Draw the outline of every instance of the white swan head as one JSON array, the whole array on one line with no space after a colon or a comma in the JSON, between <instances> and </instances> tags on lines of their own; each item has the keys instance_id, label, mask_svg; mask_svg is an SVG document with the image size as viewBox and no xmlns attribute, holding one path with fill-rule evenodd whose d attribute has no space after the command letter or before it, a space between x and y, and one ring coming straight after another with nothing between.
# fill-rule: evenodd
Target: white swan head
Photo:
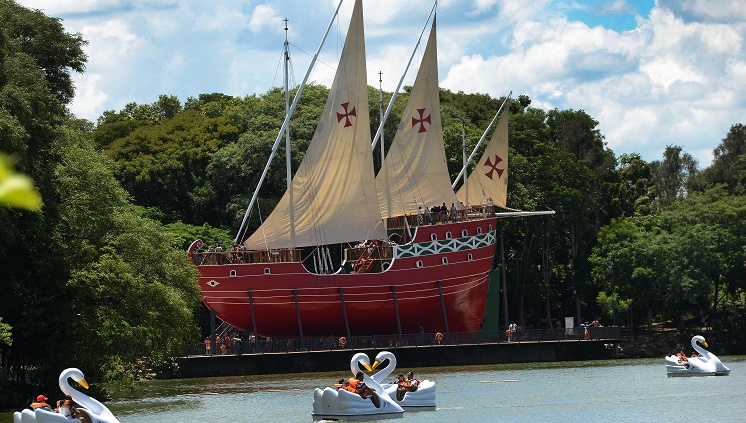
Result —
<instances>
[{"instance_id":1,"label":"white swan head","mask_svg":"<svg viewBox=\"0 0 746 423\"><path fill-rule=\"evenodd\" d=\"M376 369L379 365L388 360L389 364L383 369L375 374L371 376L376 382L380 383L393 372L397 365L396 358L394 354L388 351L382 351L377 354L375 362L372 366L372 370Z\"/></svg>"},{"instance_id":2,"label":"white swan head","mask_svg":"<svg viewBox=\"0 0 746 423\"><path fill-rule=\"evenodd\" d=\"M370 372L372 369L369 357L364 353L357 353L352 357L350 365L351 372L355 375L361 371L359 364L363 364L364 367Z\"/></svg>"},{"instance_id":3,"label":"white swan head","mask_svg":"<svg viewBox=\"0 0 746 423\"><path fill-rule=\"evenodd\" d=\"M388 359L390 363L389 366L396 367L397 363L396 358L392 352L388 351L382 351L377 354L374 364L372 366L372 370L376 368L386 360Z\"/></svg>"},{"instance_id":4,"label":"white swan head","mask_svg":"<svg viewBox=\"0 0 746 423\"><path fill-rule=\"evenodd\" d=\"M700 335L697 335L693 337L691 341L692 346L696 349L696 344L697 342L701 344L705 347L709 347L704 337Z\"/></svg>"},{"instance_id":5,"label":"white swan head","mask_svg":"<svg viewBox=\"0 0 746 423\"><path fill-rule=\"evenodd\" d=\"M72 396L70 392L74 391L70 386L67 379L72 379L84 388L89 390L89 386L87 382L84 378L84 374L79 369L75 368L68 368L61 373L59 379L59 384L61 391L67 395Z\"/></svg>"}]
</instances>

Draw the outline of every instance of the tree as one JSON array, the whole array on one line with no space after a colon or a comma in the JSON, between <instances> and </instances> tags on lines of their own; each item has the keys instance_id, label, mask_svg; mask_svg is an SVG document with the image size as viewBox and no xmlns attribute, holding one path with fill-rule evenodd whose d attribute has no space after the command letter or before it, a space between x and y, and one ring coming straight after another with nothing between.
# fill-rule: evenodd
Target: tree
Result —
<instances>
[{"instance_id":1,"label":"tree","mask_svg":"<svg viewBox=\"0 0 746 423\"><path fill-rule=\"evenodd\" d=\"M9 324L13 329L12 352L3 364L13 369L12 375L18 381L27 381L26 370L33 371L33 379L44 383L56 380L60 369L72 362L88 367L93 377L101 377L108 368L127 373L140 361L176 353L184 342L195 339L194 312L199 303L196 271L160 225L139 216L128 195L112 176L110 161L92 146L89 132L92 125L69 114L63 103L69 101L73 93L68 72L83 69L82 40L63 31L59 21L3 0L0 4L0 14L3 24L0 28L0 147L17 160L16 168L35 180L44 201L39 214L0 207L0 260L3 264L3 276L0 280L0 313L3 341ZM2 375L0 385L10 380Z\"/></svg>"},{"instance_id":2,"label":"tree","mask_svg":"<svg viewBox=\"0 0 746 423\"><path fill-rule=\"evenodd\" d=\"M730 129L729 133L715 149L713 152L713 161L710 167L702 171L701 180L697 181L701 185L700 190L711 187L717 184L724 184L728 187L728 191L733 194L742 194L746 192L745 178L746 174L746 127L742 124L735 124Z\"/></svg>"},{"instance_id":3,"label":"tree","mask_svg":"<svg viewBox=\"0 0 746 423\"><path fill-rule=\"evenodd\" d=\"M70 73L72 71L82 73L85 69L85 64L87 57L83 51L83 46L87 44L80 34L70 34L65 32L60 19L46 17L41 10L30 10L23 7L10 0L0 0L0 22L4 22L0 30L0 39L4 39L15 50L29 56L42 72L51 92L59 102L66 104L70 102L74 95L74 86Z\"/></svg>"},{"instance_id":4,"label":"tree","mask_svg":"<svg viewBox=\"0 0 746 423\"><path fill-rule=\"evenodd\" d=\"M654 198L654 203L657 209L660 210L673 203L675 199L686 194L688 181L697 173L698 162L689 154L684 152L681 146L667 146L664 152L662 161L655 161L651 163L655 183L653 188Z\"/></svg>"},{"instance_id":5,"label":"tree","mask_svg":"<svg viewBox=\"0 0 746 423\"><path fill-rule=\"evenodd\" d=\"M172 219L192 223L205 219L210 210L204 208L203 191L196 189L203 185L206 169L213 154L223 146L235 140L237 136L237 128L229 123L226 117L209 118L192 109L175 114L170 120L164 115L162 124L139 126L126 136L113 141L107 146L106 153L116 161L116 174L123 185L134 197L137 204L150 207L157 207ZM161 96L161 101L167 103L168 96ZM96 130L106 130L106 123Z\"/></svg>"}]
</instances>

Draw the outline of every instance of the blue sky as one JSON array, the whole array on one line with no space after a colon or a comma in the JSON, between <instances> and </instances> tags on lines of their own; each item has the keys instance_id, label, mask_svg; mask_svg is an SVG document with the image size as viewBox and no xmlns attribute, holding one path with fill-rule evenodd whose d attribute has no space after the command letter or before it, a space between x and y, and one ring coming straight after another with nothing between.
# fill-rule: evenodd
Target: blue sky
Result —
<instances>
[{"instance_id":1,"label":"blue sky","mask_svg":"<svg viewBox=\"0 0 746 423\"><path fill-rule=\"evenodd\" d=\"M698 159L702 167L710 165L713 151L735 123L746 123L746 8L739 0L440 0L438 4L439 73L442 87L455 91L486 93L496 97L509 93L529 95L535 108L583 109L596 119L609 147L617 154L638 152L647 161L660 159L667 145L678 145ZM238 97L263 92L282 83L279 65L284 37L283 17L290 19L289 35L295 80L300 83L338 0L213 0L17 0L20 4L62 19L67 32L80 32L90 43L85 49L89 57L86 74L76 76L77 96L70 108L77 116L94 120L105 110L119 110L130 102L152 104L160 94L177 95L182 101L203 93L220 92ZM383 71L383 90L395 89L432 5L431 0L364 0L369 84L378 86L378 71ZM346 0L310 81L329 85L354 1ZM411 83L417 69L411 69L405 83Z\"/></svg>"}]
</instances>

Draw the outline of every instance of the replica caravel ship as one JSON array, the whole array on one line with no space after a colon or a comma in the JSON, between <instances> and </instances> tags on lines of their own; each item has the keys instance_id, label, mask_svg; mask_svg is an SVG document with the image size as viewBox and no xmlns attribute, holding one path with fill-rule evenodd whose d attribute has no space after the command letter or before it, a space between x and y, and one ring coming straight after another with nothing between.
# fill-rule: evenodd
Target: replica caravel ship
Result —
<instances>
[{"instance_id":1,"label":"replica caravel ship","mask_svg":"<svg viewBox=\"0 0 746 423\"><path fill-rule=\"evenodd\" d=\"M505 207L508 172L508 112L504 112L482 159L458 192L454 192L447 168L440 114L435 19L432 25L422 61L397 133L376 177L373 162L361 0L356 0L349 29L329 96L305 156L277 206L252 235L242 240L242 250L215 254L196 252L202 241L197 241L189 248L201 274L199 283L204 302L224 323L269 337L348 336L427 332L478 332L484 317L490 272L493 266L498 215L494 211L495 205ZM345 245L340 265L333 266L327 245ZM304 85L300 87L275 144L276 149ZM312 247L312 259L301 255Z\"/></svg>"}]
</instances>

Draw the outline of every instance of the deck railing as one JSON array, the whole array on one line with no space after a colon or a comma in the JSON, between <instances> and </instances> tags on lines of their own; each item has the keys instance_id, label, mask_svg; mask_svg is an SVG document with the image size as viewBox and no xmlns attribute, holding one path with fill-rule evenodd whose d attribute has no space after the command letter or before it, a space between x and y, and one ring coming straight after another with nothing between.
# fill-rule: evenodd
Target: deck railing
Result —
<instances>
[{"instance_id":1,"label":"deck railing","mask_svg":"<svg viewBox=\"0 0 746 423\"><path fill-rule=\"evenodd\" d=\"M302 257L302 249L282 249L262 251L254 251L244 250L239 247L237 249L215 251L205 250L188 252L189 259L196 265L215 265L257 263L301 262ZM495 216L495 206L475 206L459 211L453 212L449 211L443 212L423 213L419 215L409 215L392 217L387 219L387 229L403 229L405 218L410 228L424 225L439 224L482 219ZM346 249L346 260L353 262L361 259L390 260L393 256L393 247L387 244L388 241L379 241L374 248L363 246Z\"/></svg>"},{"instance_id":2,"label":"deck railing","mask_svg":"<svg viewBox=\"0 0 746 423\"><path fill-rule=\"evenodd\" d=\"M608 341L613 344L621 339L621 329L617 327L589 327L587 336L583 327L560 329L539 329L519 330L510 334L506 331L462 332L440 333L423 333L400 335L355 336L347 337L332 336L297 339L279 339L251 338L247 342L239 338L232 338L231 343L219 343L207 348L205 343L186 345L186 356L257 354L316 351L401 348L423 346L470 345L491 344L557 342L572 341L576 342L589 341Z\"/></svg>"},{"instance_id":3,"label":"deck railing","mask_svg":"<svg viewBox=\"0 0 746 423\"><path fill-rule=\"evenodd\" d=\"M196 265L213 265L232 264L255 263L300 262L302 257L302 250L298 249L279 249L277 250L255 251L240 250L232 251L196 251L188 253L189 259Z\"/></svg>"}]
</instances>

